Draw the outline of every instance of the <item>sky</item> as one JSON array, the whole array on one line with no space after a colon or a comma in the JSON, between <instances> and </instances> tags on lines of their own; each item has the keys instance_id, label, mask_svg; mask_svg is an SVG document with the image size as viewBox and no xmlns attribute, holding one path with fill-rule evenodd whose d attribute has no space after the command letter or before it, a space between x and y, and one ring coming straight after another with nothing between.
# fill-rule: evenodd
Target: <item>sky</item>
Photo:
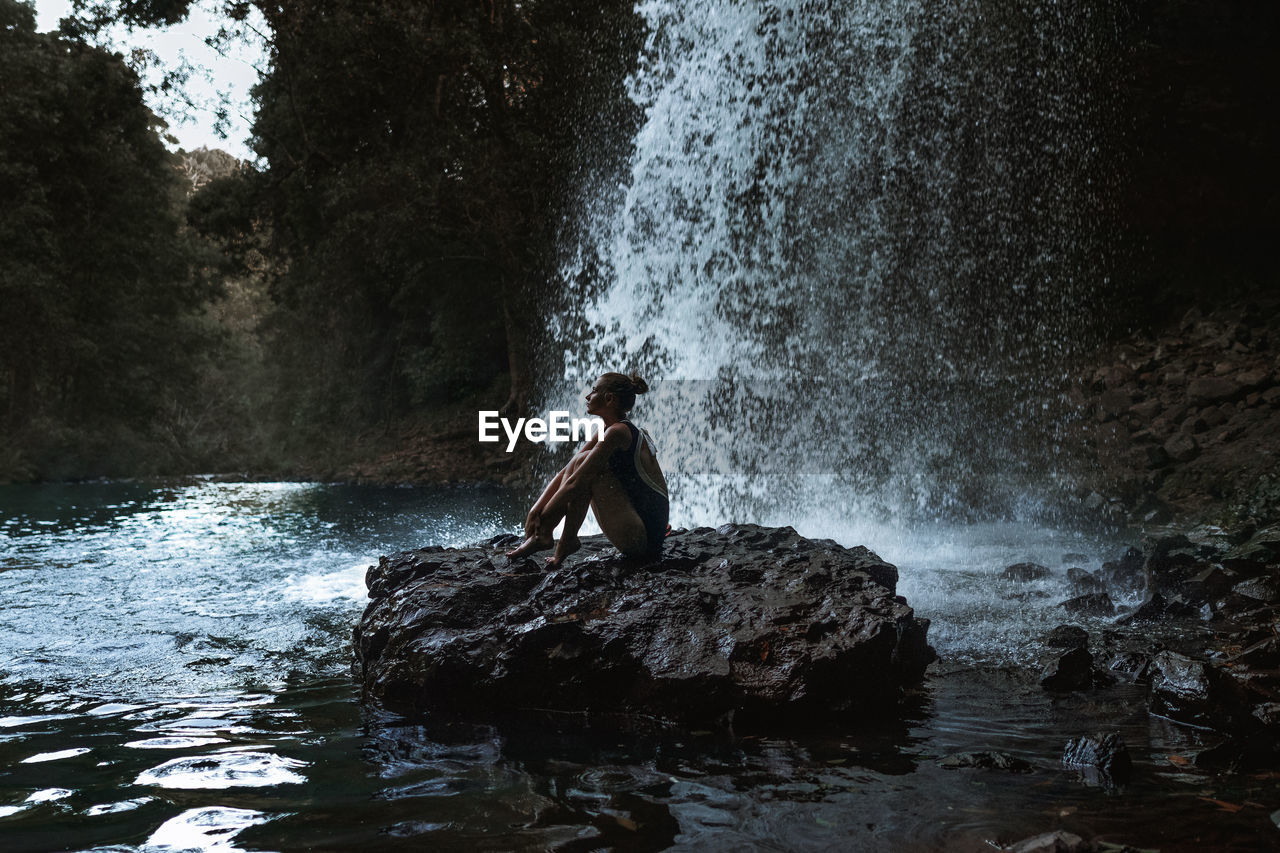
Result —
<instances>
[{"instance_id":1,"label":"sky","mask_svg":"<svg viewBox=\"0 0 1280 853\"><path fill-rule=\"evenodd\" d=\"M257 81L258 68L265 68L265 53L262 45L238 45L230 55L222 56L205 44L205 39L217 33L220 21L215 13L220 3L216 0L196 0L186 21L169 28L130 32L122 27L113 28L109 34L113 48L127 55L135 48L145 48L154 52L165 67L177 67L184 60L208 70L206 75L193 74L187 85L187 93L197 107L190 112L190 120L183 121L169 113L179 102L168 103L159 95L147 95L149 106L169 123L168 133L178 139L177 145L169 144L172 149L220 148L243 160L255 158L247 144L252 117L250 89ZM70 0L35 0L38 30L45 31L56 29L59 20L69 12ZM224 140L215 133L215 109L223 92L230 96L230 126ZM143 80L158 82L162 73L157 69L148 69Z\"/></svg>"}]
</instances>

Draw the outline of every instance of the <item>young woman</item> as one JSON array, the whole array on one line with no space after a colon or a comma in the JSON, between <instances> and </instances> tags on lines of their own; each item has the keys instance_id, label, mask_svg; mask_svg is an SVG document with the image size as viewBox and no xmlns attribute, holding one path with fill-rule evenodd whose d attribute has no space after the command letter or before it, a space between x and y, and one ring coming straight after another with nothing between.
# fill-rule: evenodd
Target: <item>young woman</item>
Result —
<instances>
[{"instance_id":1,"label":"young woman","mask_svg":"<svg viewBox=\"0 0 1280 853\"><path fill-rule=\"evenodd\" d=\"M545 560L549 566L556 566L581 547L577 534L590 506L604 535L627 557L651 557L659 554L668 525L669 507L666 483L658 463L653 443L647 433L626 419L637 395L648 392L647 383L636 374L604 373L586 395L586 412L600 417L606 426L602 436L588 440L571 461L553 478L527 516L524 543L506 554L514 559L556 545L553 556ZM553 538L553 530L563 517L565 525L558 543Z\"/></svg>"}]
</instances>

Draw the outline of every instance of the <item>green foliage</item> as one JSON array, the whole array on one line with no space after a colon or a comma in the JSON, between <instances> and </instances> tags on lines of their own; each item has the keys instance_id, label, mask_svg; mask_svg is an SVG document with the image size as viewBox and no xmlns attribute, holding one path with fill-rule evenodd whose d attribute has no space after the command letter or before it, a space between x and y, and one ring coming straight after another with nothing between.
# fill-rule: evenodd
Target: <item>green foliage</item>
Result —
<instances>
[{"instance_id":1,"label":"green foliage","mask_svg":"<svg viewBox=\"0 0 1280 853\"><path fill-rule=\"evenodd\" d=\"M0 210L0 378L0 420L7 443L33 448L31 456L14 465L28 472L101 473L128 466L130 441L119 439L119 430L145 433L165 399L191 381L201 336L194 320L211 287L194 273L198 250L184 231L178 212L183 196L174 161L158 140L156 119L143 103L135 74L116 56L75 41L36 32L30 9L11 0L0 0L0 195L8 201ZM90 436L113 438L92 448Z\"/></svg>"},{"instance_id":2,"label":"green foliage","mask_svg":"<svg viewBox=\"0 0 1280 853\"><path fill-rule=\"evenodd\" d=\"M183 19L190 0L77 0L60 36L36 33L30 7L0 0L0 191L9 203L0 213L0 301L0 402L8 441L0 476L48 476L246 468L260 472L328 467L366 430L494 393L501 375L510 375L510 406L527 401L565 208L576 201L580 142L624 158L636 117L621 88L643 35L628 1L582 6L567 0L446 2L313 0L253 4L269 24L270 65L258 86L254 144L263 165L253 169L216 151L165 153L134 76L120 58L85 43L106 25L155 26ZM249 25L249 2L224 2L227 33Z\"/></svg>"},{"instance_id":3,"label":"green foliage","mask_svg":"<svg viewBox=\"0 0 1280 853\"><path fill-rule=\"evenodd\" d=\"M554 249L567 187L573 182L575 134L591 130L602 116L615 121L625 107L620 83L637 51L640 32L629 3L605 4L588 9L569 2L510 3L303 0L258 6L274 32L270 71L254 92L260 104L254 129L256 149L266 163L259 200L272 234L270 253L281 262L271 293L291 314L279 339L281 357L311 379L293 405L320 417L345 419L348 427L455 400L512 368L513 400L522 400L555 262Z\"/></svg>"}]
</instances>

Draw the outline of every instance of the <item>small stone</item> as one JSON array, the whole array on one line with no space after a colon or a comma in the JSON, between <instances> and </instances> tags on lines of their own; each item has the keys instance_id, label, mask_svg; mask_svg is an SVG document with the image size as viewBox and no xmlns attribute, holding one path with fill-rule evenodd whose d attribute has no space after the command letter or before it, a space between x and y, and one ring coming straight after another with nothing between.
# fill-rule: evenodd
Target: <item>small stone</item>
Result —
<instances>
[{"instance_id":1,"label":"small stone","mask_svg":"<svg viewBox=\"0 0 1280 853\"><path fill-rule=\"evenodd\" d=\"M991 751L965 752L949 755L939 761L939 766L945 769L952 769L971 768L1001 770L1013 772L1032 772L1035 767L1028 762L1003 752Z\"/></svg>"},{"instance_id":2,"label":"small stone","mask_svg":"<svg viewBox=\"0 0 1280 853\"><path fill-rule=\"evenodd\" d=\"M1087 649L1077 648L1068 651L1050 662L1040 682L1041 686L1050 691L1068 691L1088 689L1093 684L1092 663L1092 656Z\"/></svg>"},{"instance_id":3,"label":"small stone","mask_svg":"<svg viewBox=\"0 0 1280 853\"><path fill-rule=\"evenodd\" d=\"M1234 593L1265 603L1273 603L1280 599L1280 593L1275 582L1267 577L1256 577L1237 584L1231 589Z\"/></svg>"},{"instance_id":4,"label":"small stone","mask_svg":"<svg viewBox=\"0 0 1280 853\"><path fill-rule=\"evenodd\" d=\"M1140 550L1130 547L1118 560L1104 562L1101 571L1103 578L1108 584L1130 590L1140 588L1145 580L1143 573L1145 558Z\"/></svg>"},{"instance_id":5,"label":"small stone","mask_svg":"<svg viewBox=\"0 0 1280 853\"><path fill-rule=\"evenodd\" d=\"M1111 388L1100 394L1099 405L1103 412L1112 417L1117 416L1129 410L1132 404L1132 397L1122 389Z\"/></svg>"},{"instance_id":6,"label":"small stone","mask_svg":"<svg viewBox=\"0 0 1280 853\"><path fill-rule=\"evenodd\" d=\"M1143 652L1129 651L1118 654L1111 662L1108 668L1110 672L1123 677L1130 682L1150 681L1153 671L1153 664L1150 655Z\"/></svg>"},{"instance_id":7,"label":"small stone","mask_svg":"<svg viewBox=\"0 0 1280 853\"><path fill-rule=\"evenodd\" d=\"M1153 398L1142 402L1136 403L1130 408L1130 413L1143 424L1148 424L1158 415L1163 411L1163 403L1159 399Z\"/></svg>"},{"instance_id":8,"label":"small stone","mask_svg":"<svg viewBox=\"0 0 1280 853\"><path fill-rule=\"evenodd\" d=\"M1169 457L1178 462L1184 462L1192 459L1199 453L1199 445L1193 437L1184 431L1174 434L1163 446L1163 450Z\"/></svg>"},{"instance_id":9,"label":"small stone","mask_svg":"<svg viewBox=\"0 0 1280 853\"><path fill-rule=\"evenodd\" d=\"M1084 853L1092 849L1092 845L1079 836L1064 830L1058 830L1021 840L1008 849L1010 853Z\"/></svg>"},{"instance_id":10,"label":"small stone","mask_svg":"<svg viewBox=\"0 0 1280 853\"><path fill-rule=\"evenodd\" d=\"M1024 582L1042 579L1050 575L1050 570L1046 567L1032 562L1025 562L1008 566L1001 572L1001 579Z\"/></svg>"},{"instance_id":11,"label":"small stone","mask_svg":"<svg viewBox=\"0 0 1280 853\"><path fill-rule=\"evenodd\" d=\"M1062 602L1058 605L1070 613L1081 615L1092 615L1109 616L1115 613L1114 603L1106 592L1098 592L1077 596Z\"/></svg>"},{"instance_id":12,"label":"small stone","mask_svg":"<svg viewBox=\"0 0 1280 853\"><path fill-rule=\"evenodd\" d=\"M1045 635L1044 642L1047 647L1072 649L1079 648L1087 648L1089 637L1088 632L1077 626L1063 624L1056 627Z\"/></svg>"},{"instance_id":13,"label":"small stone","mask_svg":"<svg viewBox=\"0 0 1280 853\"><path fill-rule=\"evenodd\" d=\"M1209 429L1220 426L1225 423L1229 419L1229 415L1225 413L1221 407L1208 407L1201 414L1202 419ZM1234 407L1231 407L1231 415L1234 415Z\"/></svg>"},{"instance_id":14,"label":"small stone","mask_svg":"<svg viewBox=\"0 0 1280 853\"><path fill-rule=\"evenodd\" d=\"M1156 621L1165 615L1168 603L1160 593L1155 592L1130 613L1116 620L1115 624L1122 625Z\"/></svg>"},{"instance_id":15,"label":"small stone","mask_svg":"<svg viewBox=\"0 0 1280 853\"><path fill-rule=\"evenodd\" d=\"M1151 445L1146 448L1147 463L1150 468L1161 468L1169 464L1171 457L1164 447L1159 445Z\"/></svg>"},{"instance_id":16,"label":"small stone","mask_svg":"<svg viewBox=\"0 0 1280 853\"><path fill-rule=\"evenodd\" d=\"M1062 762L1064 767L1081 771L1088 783L1109 787L1127 782L1131 774L1132 762L1124 742L1118 733L1108 733L1070 739L1065 747Z\"/></svg>"},{"instance_id":17,"label":"small stone","mask_svg":"<svg viewBox=\"0 0 1280 853\"><path fill-rule=\"evenodd\" d=\"M1094 592L1101 592L1105 590L1105 584L1098 574L1090 572L1078 567L1072 567L1067 569L1067 578L1072 587L1082 594Z\"/></svg>"},{"instance_id":18,"label":"small stone","mask_svg":"<svg viewBox=\"0 0 1280 853\"><path fill-rule=\"evenodd\" d=\"M1268 387L1272 384L1272 376L1270 371L1264 368L1260 368L1241 373L1236 376L1236 381L1244 388L1248 390L1255 390Z\"/></svg>"},{"instance_id":19,"label":"small stone","mask_svg":"<svg viewBox=\"0 0 1280 853\"><path fill-rule=\"evenodd\" d=\"M1192 403L1216 403L1235 398L1243 393L1244 388L1238 381L1220 376L1200 377L1190 381L1187 391L1188 397Z\"/></svg>"}]
</instances>

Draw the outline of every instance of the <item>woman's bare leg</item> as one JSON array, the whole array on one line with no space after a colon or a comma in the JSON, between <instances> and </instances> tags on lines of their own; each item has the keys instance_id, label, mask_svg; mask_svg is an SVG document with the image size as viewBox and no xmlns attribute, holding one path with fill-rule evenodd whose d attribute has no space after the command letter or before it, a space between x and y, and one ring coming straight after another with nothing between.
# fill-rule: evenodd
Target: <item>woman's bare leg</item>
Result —
<instances>
[{"instance_id":1,"label":"woman's bare leg","mask_svg":"<svg viewBox=\"0 0 1280 853\"><path fill-rule=\"evenodd\" d=\"M641 553L647 549L647 536L643 523L615 475L606 471L598 475L590 485L590 493L585 501L581 494L570 495L564 511L565 525L553 556L545 560L549 566L556 567L581 547L577 533L585 517L587 506L591 508L606 538L625 555Z\"/></svg>"},{"instance_id":2,"label":"woman's bare leg","mask_svg":"<svg viewBox=\"0 0 1280 853\"><path fill-rule=\"evenodd\" d=\"M564 515L564 526L552 557L546 558L546 563L552 567L561 565L565 559L581 548L581 544L578 535L579 531L591 502L589 495L573 495L570 500Z\"/></svg>"},{"instance_id":3,"label":"woman's bare leg","mask_svg":"<svg viewBox=\"0 0 1280 853\"><path fill-rule=\"evenodd\" d=\"M547 524L543 516L544 510L561 488L564 482L582 463L586 455L583 450L555 475L529 513L526 520L525 533L526 539L520 546L505 553L508 558L519 558L535 552L552 547L555 543L553 532L558 519ZM579 519L578 526L582 523Z\"/></svg>"}]
</instances>

